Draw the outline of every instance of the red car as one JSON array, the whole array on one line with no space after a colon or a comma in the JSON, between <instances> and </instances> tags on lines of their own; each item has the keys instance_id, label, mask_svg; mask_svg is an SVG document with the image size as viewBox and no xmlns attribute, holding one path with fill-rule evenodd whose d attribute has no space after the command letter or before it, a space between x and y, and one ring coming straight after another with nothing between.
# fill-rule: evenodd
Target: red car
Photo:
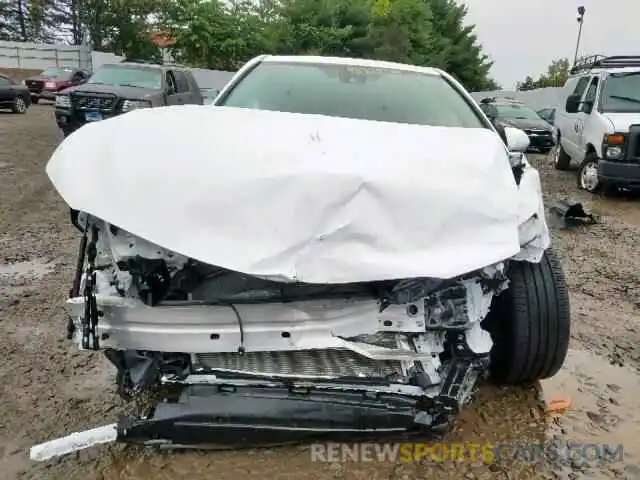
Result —
<instances>
[{"instance_id":1,"label":"red car","mask_svg":"<svg viewBox=\"0 0 640 480\"><path fill-rule=\"evenodd\" d=\"M44 99L54 101L57 92L66 88L84 83L89 78L89 74L77 68L69 67L53 67L45 70L38 75L25 79L24 83L29 90L31 97L33 103L38 103L39 99Z\"/></svg>"}]
</instances>

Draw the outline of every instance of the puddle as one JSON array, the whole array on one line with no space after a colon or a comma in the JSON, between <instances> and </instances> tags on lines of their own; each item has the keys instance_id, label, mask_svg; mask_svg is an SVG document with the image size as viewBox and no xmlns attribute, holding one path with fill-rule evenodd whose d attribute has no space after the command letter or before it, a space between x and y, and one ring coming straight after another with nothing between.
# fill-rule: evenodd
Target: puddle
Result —
<instances>
[{"instance_id":1,"label":"puddle","mask_svg":"<svg viewBox=\"0 0 640 480\"><path fill-rule=\"evenodd\" d=\"M576 442L578 451L589 450L589 457L608 456L607 461L602 457L599 461L589 460L588 467L619 469L634 478L640 476L640 469L636 466L640 460L640 444L636 440L640 435L640 375L628 367L613 366L605 359L586 351L570 350L564 368L554 377L542 382L542 393L546 400L570 397L572 407L554 419L550 434L560 436L565 442ZM601 478L591 469L589 478ZM613 455L617 450L622 455Z\"/></svg>"},{"instance_id":2,"label":"puddle","mask_svg":"<svg viewBox=\"0 0 640 480\"><path fill-rule=\"evenodd\" d=\"M41 278L52 271L56 263L46 263L36 260L35 261L21 262L6 264L0 264L0 292L5 293L15 293L26 289L32 281Z\"/></svg>"}]
</instances>

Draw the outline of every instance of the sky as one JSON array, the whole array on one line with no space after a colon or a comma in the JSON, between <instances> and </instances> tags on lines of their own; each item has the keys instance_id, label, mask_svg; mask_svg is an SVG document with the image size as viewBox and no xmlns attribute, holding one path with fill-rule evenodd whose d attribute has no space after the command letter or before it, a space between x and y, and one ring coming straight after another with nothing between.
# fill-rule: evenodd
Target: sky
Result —
<instances>
[{"instance_id":1,"label":"sky","mask_svg":"<svg viewBox=\"0 0 640 480\"><path fill-rule=\"evenodd\" d=\"M468 6L467 23L476 25L475 32L485 52L494 62L491 72L492 77L506 89L511 89L528 75L538 77L555 58L567 57L573 62L578 32L577 9L579 5L585 6L585 13L579 55L592 54L619 55L640 54L640 0L488 0L459 0Z\"/></svg>"}]
</instances>

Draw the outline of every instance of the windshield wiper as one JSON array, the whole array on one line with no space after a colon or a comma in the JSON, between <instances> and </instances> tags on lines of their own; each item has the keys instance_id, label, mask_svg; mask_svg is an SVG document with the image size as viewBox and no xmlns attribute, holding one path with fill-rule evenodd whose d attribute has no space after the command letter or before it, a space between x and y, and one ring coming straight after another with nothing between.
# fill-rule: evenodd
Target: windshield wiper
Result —
<instances>
[{"instance_id":1,"label":"windshield wiper","mask_svg":"<svg viewBox=\"0 0 640 480\"><path fill-rule=\"evenodd\" d=\"M131 87L138 88L149 88L144 86L129 84L116 84L119 86Z\"/></svg>"},{"instance_id":2,"label":"windshield wiper","mask_svg":"<svg viewBox=\"0 0 640 480\"><path fill-rule=\"evenodd\" d=\"M610 95L609 98L622 100L629 101L635 103L640 103L640 99L632 97L621 96L617 95Z\"/></svg>"}]
</instances>

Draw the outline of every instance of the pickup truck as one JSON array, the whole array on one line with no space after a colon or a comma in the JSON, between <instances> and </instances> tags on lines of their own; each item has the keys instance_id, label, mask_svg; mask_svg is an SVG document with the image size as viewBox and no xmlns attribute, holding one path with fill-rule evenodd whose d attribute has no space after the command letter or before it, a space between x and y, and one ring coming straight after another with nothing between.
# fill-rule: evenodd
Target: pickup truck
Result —
<instances>
[{"instance_id":1,"label":"pickup truck","mask_svg":"<svg viewBox=\"0 0 640 480\"><path fill-rule=\"evenodd\" d=\"M68 88L56 94L55 117L58 126L66 137L86 123L103 120L139 108L150 108L162 106L186 104L203 104L203 97L195 78L188 68L175 65L163 65L129 62L101 66L84 84Z\"/></svg>"},{"instance_id":2,"label":"pickup truck","mask_svg":"<svg viewBox=\"0 0 640 480\"><path fill-rule=\"evenodd\" d=\"M77 68L69 67L54 67L43 70L40 74L25 79L23 83L29 90L31 97L32 103L38 103L41 99L53 101L57 92L72 86L79 85L85 82L89 76L86 72Z\"/></svg>"}]
</instances>

